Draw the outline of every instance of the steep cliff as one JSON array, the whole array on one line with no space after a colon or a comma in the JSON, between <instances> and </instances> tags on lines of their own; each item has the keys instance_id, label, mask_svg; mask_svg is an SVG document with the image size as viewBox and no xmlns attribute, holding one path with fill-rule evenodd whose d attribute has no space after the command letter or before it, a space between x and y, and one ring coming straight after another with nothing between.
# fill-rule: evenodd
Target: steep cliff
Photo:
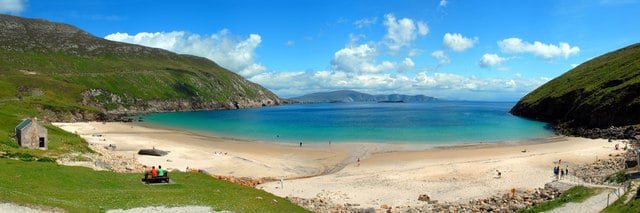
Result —
<instances>
[{"instance_id":1,"label":"steep cliff","mask_svg":"<svg viewBox=\"0 0 640 213\"><path fill-rule=\"evenodd\" d=\"M614 51L588 61L543 85L524 97L511 109L511 113L515 115L571 127L598 128L613 126L620 126L640 124L640 44L636 44Z\"/></svg>"},{"instance_id":2,"label":"steep cliff","mask_svg":"<svg viewBox=\"0 0 640 213\"><path fill-rule=\"evenodd\" d=\"M37 19L29 19L5 15L0 15L0 93L0 99L6 100L17 99L26 105L33 106L53 120L88 120L109 118L115 115L153 112L243 108L282 104L284 102L274 94L261 86L251 82L205 58L178 54L160 49L110 41L97 37L70 25Z\"/></svg>"}]
</instances>

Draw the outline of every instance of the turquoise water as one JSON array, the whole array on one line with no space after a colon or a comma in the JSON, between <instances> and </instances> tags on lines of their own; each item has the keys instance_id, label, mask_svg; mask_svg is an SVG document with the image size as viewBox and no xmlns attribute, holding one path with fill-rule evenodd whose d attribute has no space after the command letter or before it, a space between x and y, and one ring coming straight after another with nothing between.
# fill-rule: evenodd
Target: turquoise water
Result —
<instances>
[{"instance_id":1,"label":"turquoise water","mask_svg":"<svg viewBox=\"0 0 640 213\"><path fill-rule=\"evenodd\" d=\"M510 102L480 102L440 101L425 103L333 103L288 105L250 109L205 111L149 114L142 117L145 122L154 125L189 130L242 139L287 143L326 143L330 141L334 143L355 142L436 144L454 144L488 142L497 142L541 138L550 136L554 133L545 127L546 123L529 120L513 116L507 112L516 103Z\"/></svg>"}]
</instances>

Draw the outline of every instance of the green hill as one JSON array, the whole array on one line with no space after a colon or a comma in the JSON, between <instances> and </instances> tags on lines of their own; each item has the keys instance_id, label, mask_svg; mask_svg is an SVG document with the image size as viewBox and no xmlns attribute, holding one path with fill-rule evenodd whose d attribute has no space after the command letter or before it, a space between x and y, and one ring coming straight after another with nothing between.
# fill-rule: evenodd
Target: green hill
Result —
<instances>
[{"instance_id":1,"label":"green hill","mask_svg":"<svg viewBox=\"0 0 640 213\"><path fill-rule=\"evenodd\" d=\"M19 204L61 208L71 212L102 212L108 209L154 206L185 206L189 205L210 206L217 210L229 210L237 212L308 212L286 200L259 190L212 178L203 174L179 173L171 174L176 183L162 186L151 186L140 183L141 174L123 174L91 170L86 168L63 166L52 163L60 157L93 152L82 138L45 122L49 141L47 150L20 148L15 139L14 128L26 117L38 117L48 121L109 120L126 115L151 112L200 110L209 109L228 109L283 104L282 100L261 86L253 83L205 58L177 54L164 50L104 40L72 26L38 19L28 19L0 14L0 169L0 202L11 202ZM88 160L77 157L79 161Z\"/></svg>"},{"instance_id":2,"label":"green hill","mask_svg":"<svg viewBox=\"0 0 640 213\"><path fill-rule=\"evenodd\" d=\"M281 104L282 100L266 89L253 83L205 58L177 54L160 49L110 41L93 36L73 26L36 19L28 19L0 14L0 100L13 102L18 99L22 104L37 109L39 115L58 121L108 119L114 115L169 111L184 111L208 109L229 109Z\"/></svg>"},{"instance_id":3,"label":"green hill","mask_svg":"<svg viewBox=\"0 0 640 213\"><path fill-rule=\"evenodd\" d=\"M515 115L557 124L565 124L572 127L600 128L614 126L623 126L640 124L640 44L636 44L614 51L588 61L543 85L524 97L511 109L511 113Z\"/></svg>"}]
</instances>

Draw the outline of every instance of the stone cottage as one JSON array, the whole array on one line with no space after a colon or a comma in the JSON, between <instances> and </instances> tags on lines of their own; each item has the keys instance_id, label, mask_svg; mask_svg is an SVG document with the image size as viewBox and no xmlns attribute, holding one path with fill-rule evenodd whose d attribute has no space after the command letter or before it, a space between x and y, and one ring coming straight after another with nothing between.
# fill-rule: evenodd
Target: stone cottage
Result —
<instances>
[{"instance_id":1,"label":"stone cottage","mask_svg":"<svg viewBox=\"0 0 640 213\"><path fill-rule=\"evenodd\" d=\"M44 150L48 149L48 132L46 128L38 122L37 118L30 119L26 119L22 122L15 128L15 133L19 147L44 149Z\"/></svg>"}]
</instances>

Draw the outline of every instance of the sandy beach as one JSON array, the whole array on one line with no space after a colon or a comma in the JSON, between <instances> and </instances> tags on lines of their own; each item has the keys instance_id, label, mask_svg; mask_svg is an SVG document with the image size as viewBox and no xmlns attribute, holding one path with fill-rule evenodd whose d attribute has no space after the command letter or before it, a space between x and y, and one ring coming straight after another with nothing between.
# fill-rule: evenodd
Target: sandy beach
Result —
<instances>
[{"instance_id":1,"label":"sandy beach","mask_svg":"<svg viewBox=\"0 0 640 213\"><path fill-rule=\"evenodd\" d=\"M448 147L435 147L412 145L355 143L325 144L306 144L301 147L297 144L282 144L260 141L247 141L201 134L185 131L144 126L139 123L119 123L79 122L75 123L53 123L58 127L81 136L96 149L110 145L116 148L110 151L119 155L131 157L148 166L161 165L166 168L184 171L188 168L204 170L213 175L217 175L284 180L265 183L256 187L280 196L292 196L306 198L322 198L330 202L358 204L363 207L379 207L383 204L391 206L408 206L425 204L417 199L420 194L428 194L432 200L445 201L464 201L509 192L513 187L517 190L527 190L541 187L554 179L552 171L554 166L568 167L570 174L573 167L623 152L613 149L616 143L601 139L591 139L560 136L537 140ZM152 148L169 151L164 157L137 155L138 150Z\"/></svg>"}]
</instances>

